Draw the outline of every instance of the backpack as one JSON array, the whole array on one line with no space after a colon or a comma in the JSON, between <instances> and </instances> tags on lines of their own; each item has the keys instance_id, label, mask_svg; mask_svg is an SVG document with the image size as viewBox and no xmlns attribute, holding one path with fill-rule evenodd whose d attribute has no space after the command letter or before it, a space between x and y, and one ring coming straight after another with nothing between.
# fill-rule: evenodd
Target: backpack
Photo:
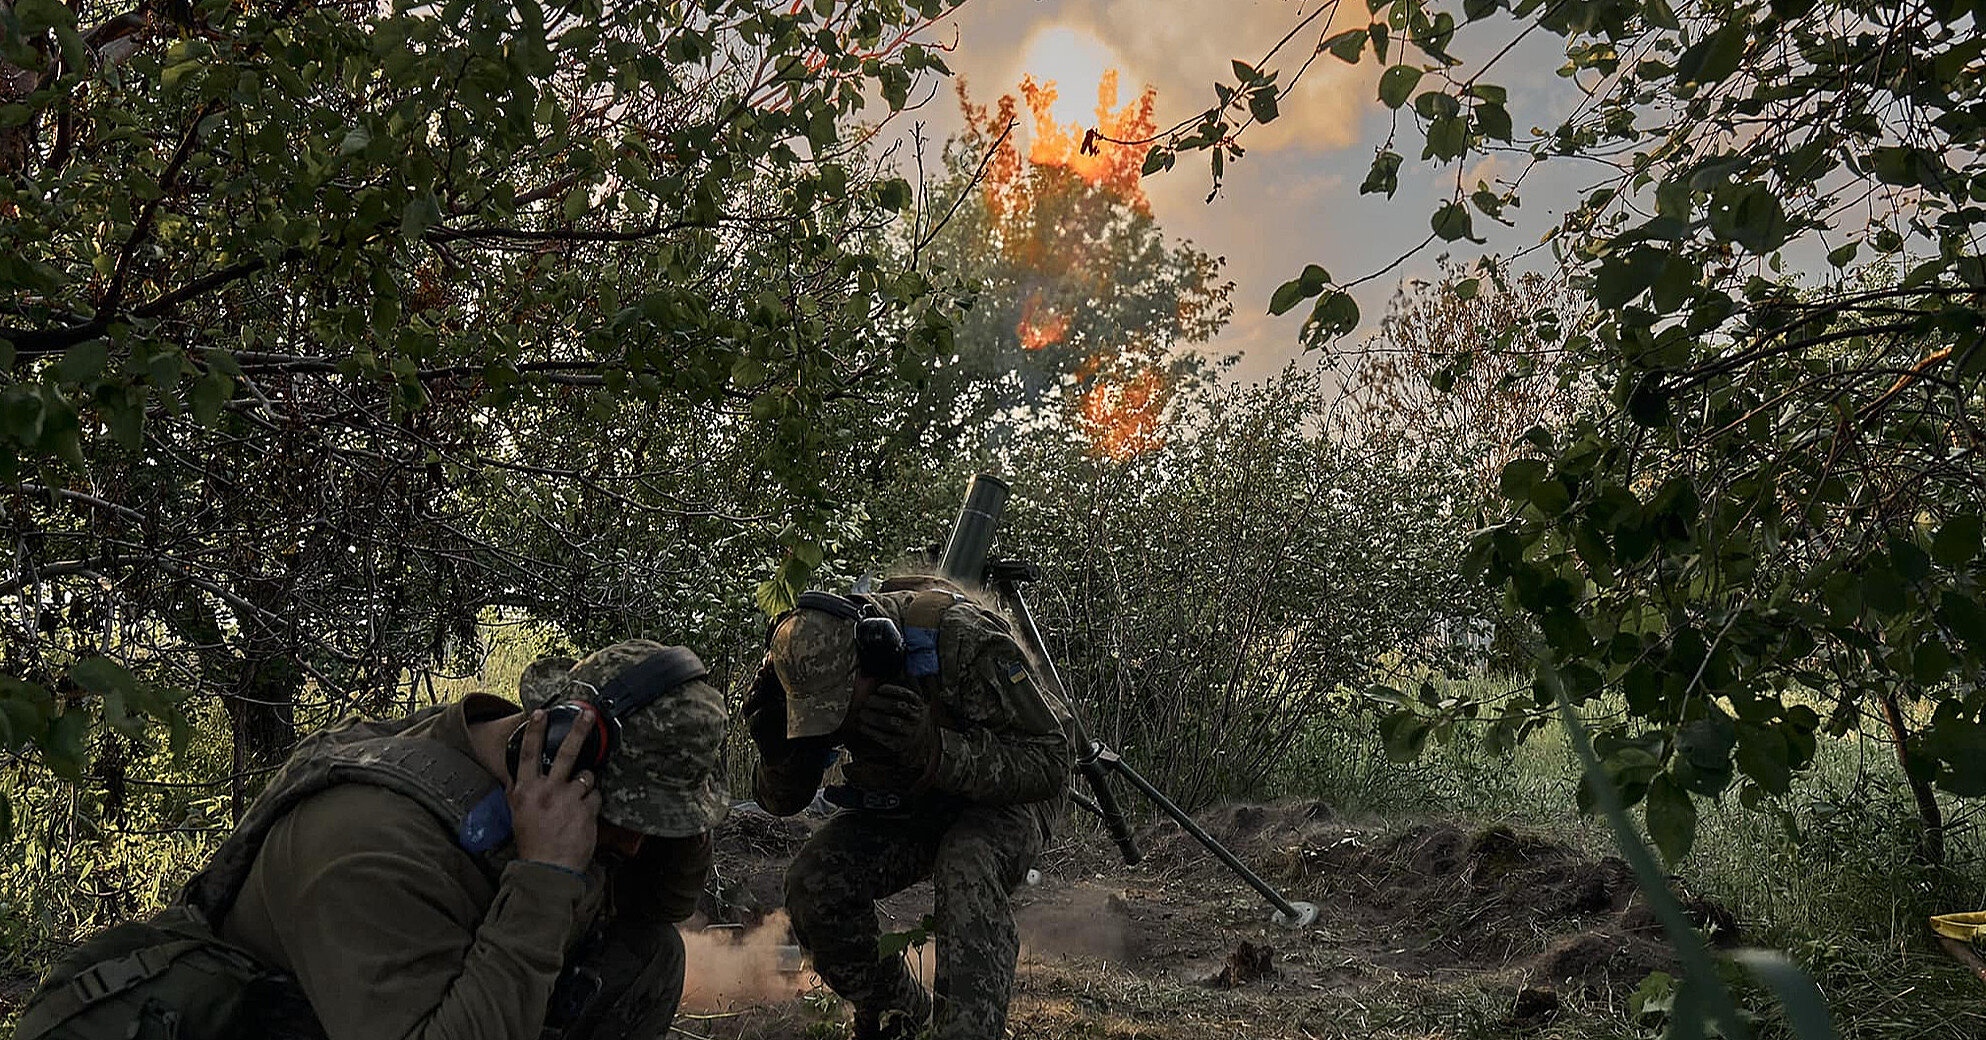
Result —
<instances>
[{"instance_id":1,"label":"backpack","mask_svg":"<svg viewBox=\"0 0 1986 1040\"><path fill-rule=\"evenodd\" d=\"M506 837L508 817L502 789L477 761L436 741L402 738L403 733L447 710L439 705L404 719L377 722L351 718L307 735L207 865L189 881L177 899L150 919L124 922L100 931L58 960L22 1008L14 1040L244 1040L282 1034L275 1026L288 1022L304 1036L321 1035L295 982L217 935L217 925L231 906L272 826L304 799L341 783L371 783L413 798L452 831L464 848L479 855ZM494 866L476 855L487 871Z\"/></svg>"}]
</instances>

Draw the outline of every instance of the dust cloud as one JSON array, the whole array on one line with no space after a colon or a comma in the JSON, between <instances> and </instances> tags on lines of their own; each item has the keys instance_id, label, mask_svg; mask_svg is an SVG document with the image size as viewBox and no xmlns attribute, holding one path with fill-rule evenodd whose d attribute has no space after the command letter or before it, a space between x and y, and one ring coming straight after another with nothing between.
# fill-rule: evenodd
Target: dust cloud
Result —
<instances>
[{"instance_id":1,"label":"dust cloud","mask_svg":"<svg viewBox=\"0 0 1986 1040\"><path fill-rule=\"evenodd\" d=\"M1118 963L1126 960L1129 947L1127 925L1119 897L1106 890L1085 887L1063 889L1019 911L1016 916L1021 936L1023 959L1092 958Z\"/></svg>"},{"instance_id":2,"label":"dust cloud","mask_svg":"<svg viewBox=\"0 0 1986 1040\"><path fill-rule=\"evenodd\" d=\"M682 931L687 956L682 1007L689 1011L710 1012L791 1000L820 985L818 977L804 965L800 949L792 945L784 911L768 916L761 924L748 930L724 928Z\"/></svg>"},{"instance_id":3,"label":"dust cloud","mask_svg":"<svg viewBox=\"0 0 1986 1040\"><path fill-rule=\"evenodd\" d=\"M695 1013L722 1012L789 1001L824 986L792 941L785 912L780 910L752 928L683 929L686 963L682 1009ZM1016 914L1024 959L1092 958L1121 963L1127 959L1127 924L1114 893L1090 888L1070 888L1022 909ZM907 962L915 978L928 987L935 981L935 943L928 941L906 949Z\"/></svg>"}]
</instances>

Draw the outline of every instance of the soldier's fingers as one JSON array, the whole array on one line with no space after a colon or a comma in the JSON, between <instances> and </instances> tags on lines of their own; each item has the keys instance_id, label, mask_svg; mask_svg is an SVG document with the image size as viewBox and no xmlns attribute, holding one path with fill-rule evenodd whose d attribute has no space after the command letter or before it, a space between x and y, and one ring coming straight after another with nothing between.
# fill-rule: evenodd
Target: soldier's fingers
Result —
<instances>
[{"instance_id":1,"label":"soldier's fingers","mask_svg":"<svg viewBox=\"0 0 1986 1040\"><path fill-rule=\"evenodd\" d=\"M594 725L594 710L591 705L582 704L570 727L561 741L550 769L549 776L554 782L563 782L572 777L575 765L586 740L590 727Z\"/></svg>"},{"instance_id":2,"label":"soldier's fingers","mask_svg":"<svg viewBox=\"0 0 1986 1040\"><path fill-rule=\"evenodd\" d=\"M865 711L873 717L879 719L886 719L901 723L913 724L922 717L922 707L896 702L876 702L865 707Z\"/></svg>"},{"instance_id":3,"label":"soldier's fingers","mask_svg":"<svg viewBox=\"0 0 1986 1040\"><path fill-rule=\"evenodd\" d=\"M883 684L876 689L878 700L885 703L901 704L921 707L922 699L911 689L893 684Z\"/></svg>"},{"instance_id":4,"label":"soldier's fingers","mask_svg":"<svg viewBox=\"0 0 1986 1040\"><path fill-rule=\"evenodd\" d=\"M893 737L906 736L915 731L915 726L903 719L895 717L876 717L864 720L864 728L873 737Z\"/></svg>"},{"instance_id":5,"label":"soldier's fingers","mask_svg":"<svg viewBox=\"0 0 1986 1040\"><path fill-rule=\"evenodd\" d=\"M546 724L544 711L538 710L532 712L524 724L516 777L512 781L521 784L529 778L534 778L540 774L539 762L541 758Z\"/></svg>"}]
</instances>

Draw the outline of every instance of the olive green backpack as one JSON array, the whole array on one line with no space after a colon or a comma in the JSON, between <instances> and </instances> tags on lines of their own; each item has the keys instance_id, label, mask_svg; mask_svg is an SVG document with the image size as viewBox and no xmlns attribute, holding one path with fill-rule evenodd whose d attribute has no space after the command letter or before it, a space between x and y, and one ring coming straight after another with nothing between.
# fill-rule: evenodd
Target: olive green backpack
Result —
<instances>
[{"instance_id":1,"label":"olive green backpack","mask_svg":"<svg viewBox=\"0 0 1986 1040\"><path fill-rule=\"evenodd\" d=\"M330 787L355 782L387 787L420 803L468 844L474 807L493 789L493 777L472 759L435 741L398 739L400 734L446 709L438 706L405 719L377 722L352 719L307 735L206 867L190 880L176 901L148 920L124 922L101 931L58 960L26 1003L16 1025L14 1040L246 1040L265 1037L321 1035L295 982L218 937L214 926L232 905L271 827L301 801Z\"/></svg>"}]
</instances>

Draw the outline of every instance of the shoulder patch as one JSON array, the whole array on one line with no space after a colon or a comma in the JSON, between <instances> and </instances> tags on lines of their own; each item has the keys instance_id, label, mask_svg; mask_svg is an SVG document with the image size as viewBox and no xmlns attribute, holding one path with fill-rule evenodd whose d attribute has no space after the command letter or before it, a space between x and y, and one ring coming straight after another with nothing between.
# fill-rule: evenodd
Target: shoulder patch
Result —
<instances>
[{"instance_id":1,"label":"shoulder patch","mask_svg":"<svg viewBox=\"0 0 1986 1040\"><path fill-rule=\"evenodd\" d=\"M1029 676L1025 665L1017 660L1009 663L1007 671L1007 680L1012 685L1019 685L1027 681Z\"/></svg>"}]
</instances>

